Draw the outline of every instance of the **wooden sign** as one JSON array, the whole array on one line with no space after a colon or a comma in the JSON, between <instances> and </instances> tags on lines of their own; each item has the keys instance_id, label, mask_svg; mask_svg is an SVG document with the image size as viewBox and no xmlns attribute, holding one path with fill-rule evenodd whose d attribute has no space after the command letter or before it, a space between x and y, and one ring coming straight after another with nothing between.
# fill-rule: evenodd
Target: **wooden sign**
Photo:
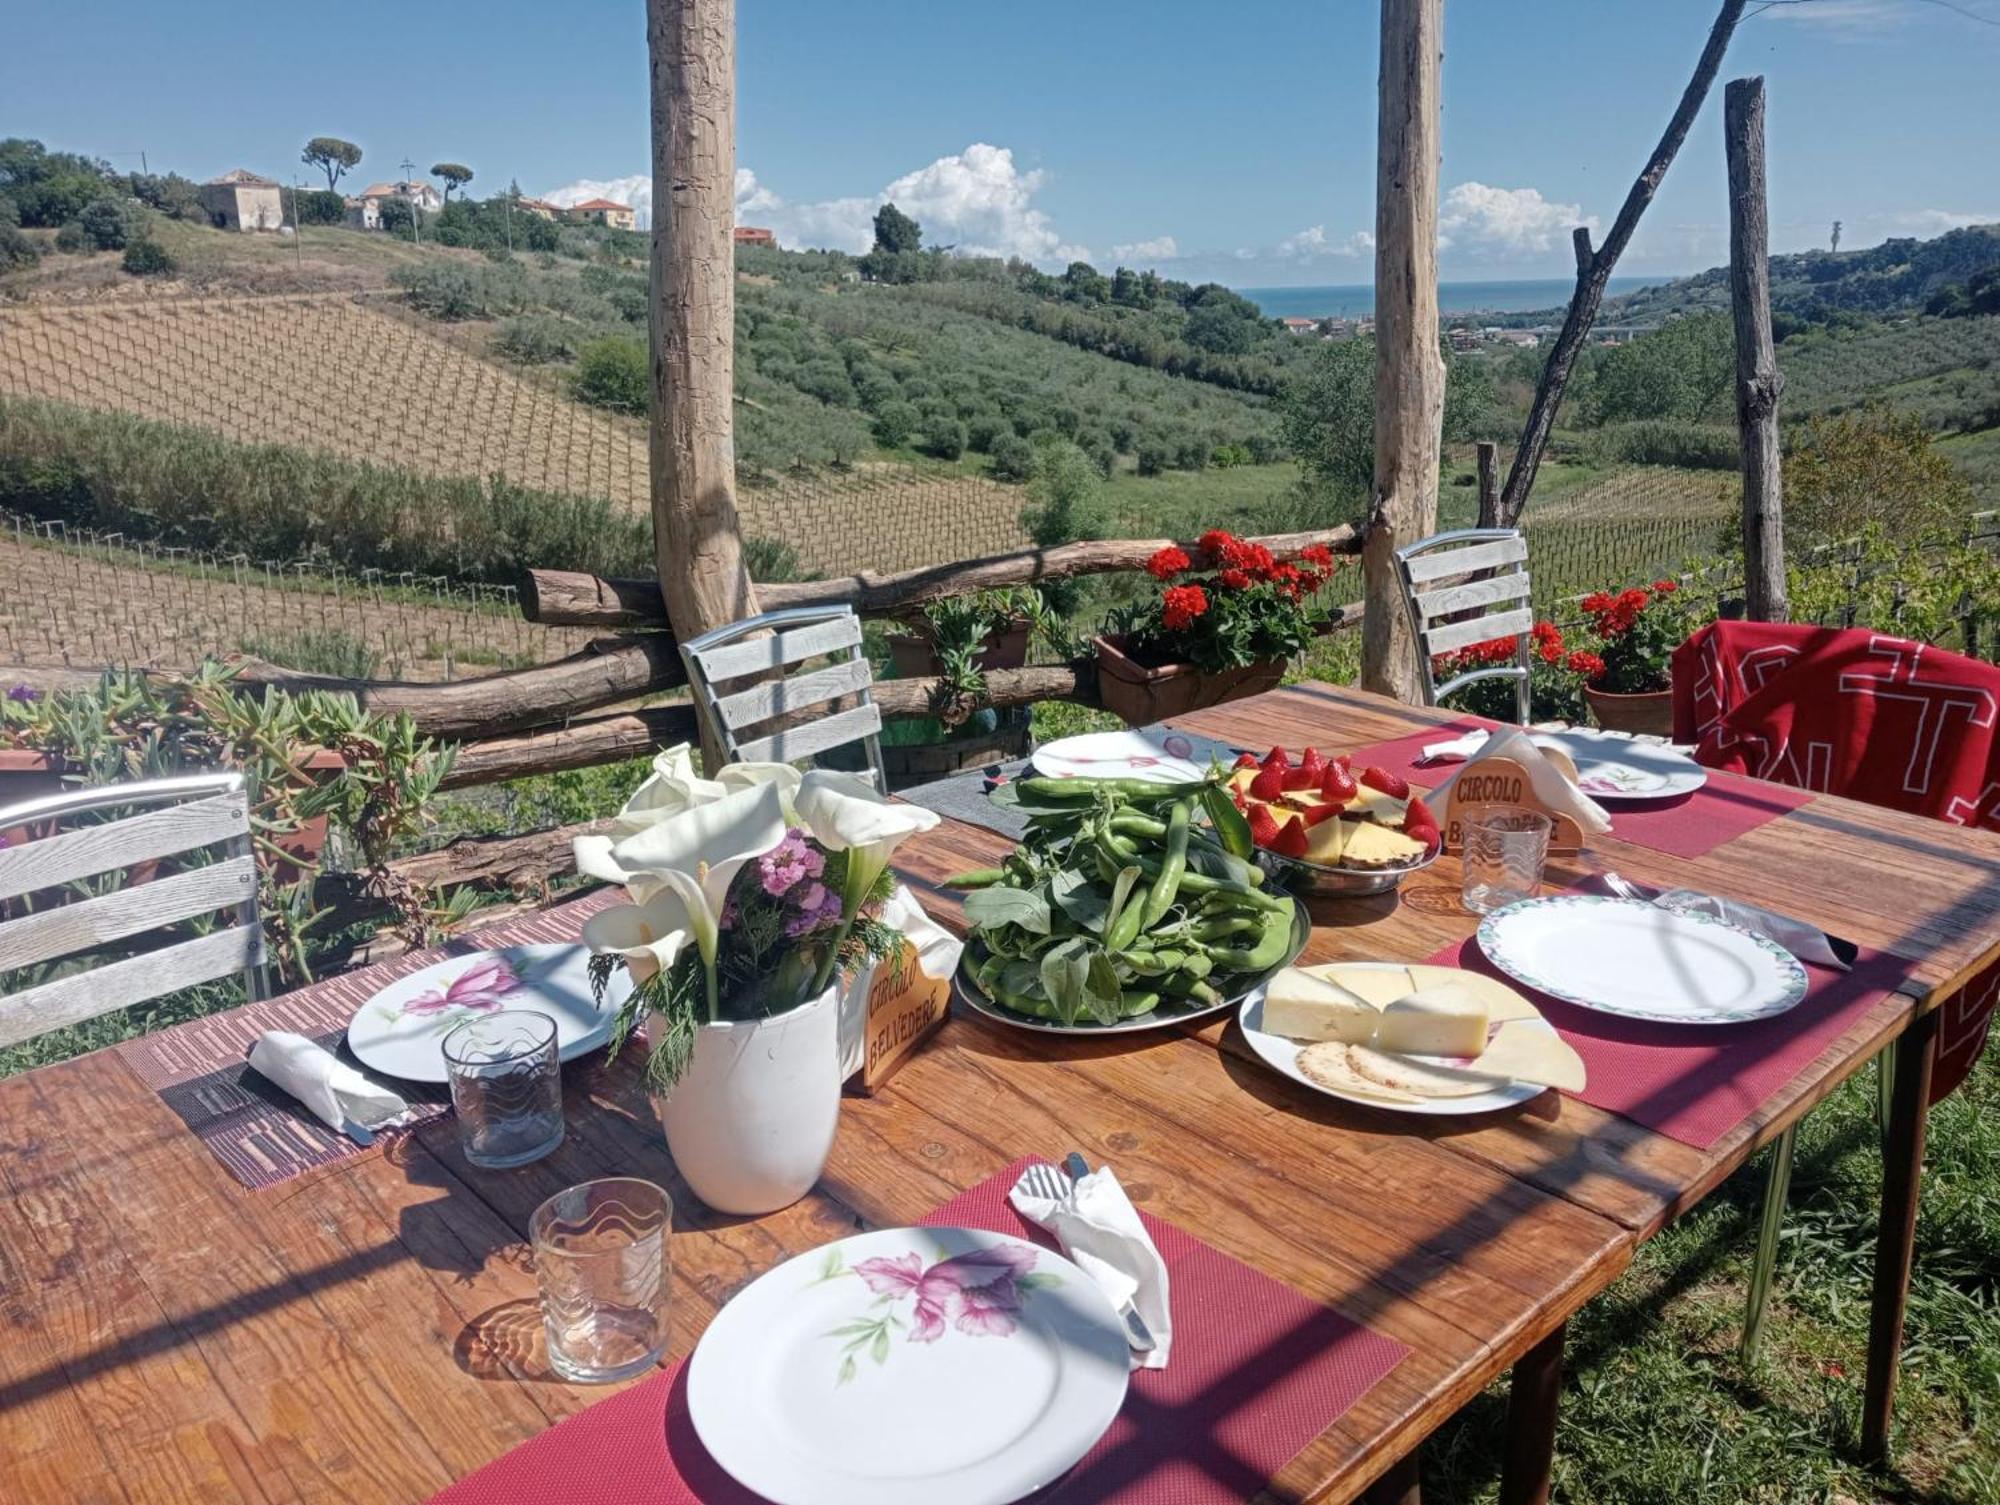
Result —
<instances>
[{"instance_id":1,"label":"wooden sign","mask_svg":"<svg viewBox=\"0 0 2000 1505\"><path fill-rule=\"evenodd\" d=\"M1549 850L1556 853L1574 853L1582 847L1582 831L1572 816L1549 809L1537 796L1525 768L1514 759L1494 755L1465 765L1451 782L1442 825L1443 846L1447 852L1463 853L1463 823L1467 816L1483 810L1504 807L1532 810L1550 816L1552 828ZM1566 754L1557 749L1542 749L1543 756L1555 765L1573 785L1576 779L1575 767Z\"/></svg>"},{"instance_id":2,"label":"wooden sign","mask_svg":"<svg viewBox=\"0 0 2000 1505\"><path fill-rule=\"evenodd\" d=\"M861 1093L872 1095L903 1064L910 1054L944 1024L950 1009L950 977L930 978L920 967L914 946L905 940L899 965L877 964L867 997L863 1028L864 1058L858 1086Z\"/></svg>"}]
</instances>

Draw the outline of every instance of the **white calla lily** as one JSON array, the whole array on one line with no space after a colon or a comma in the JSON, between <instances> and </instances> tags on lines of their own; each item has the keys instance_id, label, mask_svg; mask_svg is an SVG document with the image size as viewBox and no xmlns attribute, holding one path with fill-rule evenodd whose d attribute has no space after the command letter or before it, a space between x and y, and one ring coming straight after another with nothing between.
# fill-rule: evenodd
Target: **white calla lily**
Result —
<instances>
[{"instance_id":1,"label":"white calla lily","mask_svg":"<svg viewBox=\"0 0 2000 1505\"><path fill-rule=\"evenodd\" d=\"M615 838L621 839L696 806L721 799L728 791L720 781L703 778L692 747L687 743L660 752L653 761L651 775L636 789L610 823Z\"/></svg>"},{"instance_id":2,"label":"white calla lily","mask_svg":"<svg viewBox=\"0 0 2000 1505\"><path fill-rule=\"evenodd\" d=\"M671 885L658 892L648 904L614 906L597 912L586 921L581 937L594 953L620 955L635 984L645 983L653 974L671 969L684 947L694 938L692 917L684 897Z\"/></svg>"},{"instance_id":3,"label":"white calla lily","mask_svg":"<svg viewBox=\"0 0 2000 1505\"><path fill-rule=\"evenodd\" d=\"M863 780L837 771L813 770L805 774L795 801L797 816L818 844L829 850L847 852L846 874L842 889L843 924L840 937L827 952L814 985L823 987L830 979L839 947L845 940L871 890L890 863L895 848L909 836L934 828L941 817L924 807L888 799Z\"/></svg>"}]
</instances>

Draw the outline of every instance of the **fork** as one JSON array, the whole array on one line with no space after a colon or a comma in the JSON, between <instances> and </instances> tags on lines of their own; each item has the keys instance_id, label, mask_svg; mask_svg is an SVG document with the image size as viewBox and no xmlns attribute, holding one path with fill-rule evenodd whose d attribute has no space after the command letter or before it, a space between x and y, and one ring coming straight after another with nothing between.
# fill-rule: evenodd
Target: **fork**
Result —
<instances>
[{"instance_id":1,"label":"fork","mask_svg":"<svg viewBox=\"0 0 2000 1505\"><path fill-rule=\"evenodd\" d=\"M1044 1162L1034 1162L1023 1171L1022 1184L1030 1195L1061 1205L1069 1203L1074 1184L1054 1166ZM1127 1298L1117 1310L1126 1332L1128 1345L1134 1352L1145 1353L1156 1347L1156 1341L1131 1300Z\"/></svg>"}]
</instances>

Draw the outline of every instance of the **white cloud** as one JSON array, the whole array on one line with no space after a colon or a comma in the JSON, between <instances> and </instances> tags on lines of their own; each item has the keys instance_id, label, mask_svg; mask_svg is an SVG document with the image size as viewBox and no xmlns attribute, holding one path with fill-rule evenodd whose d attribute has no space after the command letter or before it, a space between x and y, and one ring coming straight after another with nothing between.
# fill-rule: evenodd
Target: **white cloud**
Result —
<instances>
[{"instance_id":1,"label":"white cloud","mask_svg":"<svg viewBox=\"0 0 2000 1505\"><path fill-rule=\"evenodd\" d=\"M1864 217L1863 223L1880 223L1928 237L1970 225L2000 223L2000 210L1977 213L1932 209L1923 209Z\"/></svg>"},{"instance_id":2,"label":"white cloud","mask_svg":"<svg viewBox=\"0 0 2000 1505\"><path fill-rule=\"evenodd\" d=\"M629 205L635 209L637 225L642 229L650 226L652 192L651 174L635 174L608 180L580 179L539 196L548 202L566 207L595 198L603 198Z\"/></svg>"},{"instance_id":3,"label":"white cloud","mask_svg":"<svg viewBox=\"0 0 2000 1505\"><path fill-rule=\"evenodd\" d=\"M1175 259L1179 254L1176 238L1171 233L1135 242L1112 245L1111 253L1114 263L1121 265L1140 265Z\"/></svg>"},{"instance_id":4,"label":"white cloud","mask_svg":"<svg viewBox=\"0 0 2000 1505\"><path fill-rule=\"evenodd\" d=\"M1599 225L1595 216L1584 216L1580 205L1549 202L1534 188L1505 189L1468 181L1452 188L1443 199L1439 222L1439 247L1470 244L1508 256L1545 253L1567 238L1576 225L1588 225L1594 232Z\"/></svg>"},{"instance_id":5,"label":"white cloud","mask_svg":"<svg viewBox=\"0 0 2000 1505\"><path fill-rule=\"evenodd\" d=\"M1790 21L1823 28L1836 34L1878 31L1907 18L1910 13L1908 6L1891 0L1783 0L1783 3L1765 5L1755 13L1776 21Z\"/></svg>"},{"instance_id":6,"label":"white cloud","mask_svg":"<svg viewBox=\"0 0 2000 1505\"><path fill-rule=\"evenodd\" d=\"M1271 253L1281 259L1355 258L1373 251L1375 243L1373 233L1360 229L1339 240L1330 239L1323 225L1315 225L1284 238Z\"/></svg>"}]
</instances>

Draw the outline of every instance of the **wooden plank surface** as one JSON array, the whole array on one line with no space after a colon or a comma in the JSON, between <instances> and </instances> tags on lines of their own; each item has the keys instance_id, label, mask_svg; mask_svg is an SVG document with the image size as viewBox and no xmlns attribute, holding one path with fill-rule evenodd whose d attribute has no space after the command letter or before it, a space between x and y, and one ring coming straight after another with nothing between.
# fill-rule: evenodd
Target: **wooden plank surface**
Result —
<instances>
[{"instance_id":1,"label":"wooden plank surface","mask_svg":"<svg viewBox=\"0 0 2000 1505\"><path fill-rule=\"evenodd\" d=\"M1915 959L1928 996L1886 1004L1843 1036L1759 1121L1701 1152L1555 1094L1499 1120L1443 1130L1314 1095L1260 1067L1227 1021L1118 1042L1064 1043L961 1015L876 1098L849 1100L824 1182L794 1208L754 1221L708 1214L680 1183L630 1066L588 1058L565 1069L567 1140L547 1162L496 1176L466 1166L448 1120L388 1147L258 1192L240 1187L112 1052L0 1081L0 1416L0 1499L413 1502L608 1392L561 1383L546 1370L523 1231L535 1205L561 1187L608 1172L649 1176L676 1193L674 1354L685 1353L721 1303L778 1260L860 1227L910 1221L1024 1153L1081 1152L1117 1165L1136 1201L1414 1350L1274 1481L1272 1499L1355 1499L1454 1410L1550 1337L1624 1266L1638 1240L1689 1204L1991 955L1992 838L1819 798L1693 864L1604 840L1576 863L1739 893ZM1226 739L1342 750L1445 718L1327 687L1299 687L1190 718L1191 726ZM1315 901L1312 957L1422 956L1470 931L1447 859L1395 901ZM993 859L1004 839L948 820L901 851L898 867L943 919L957 912L939 877Z\"/></svg>"}]
</instances>

